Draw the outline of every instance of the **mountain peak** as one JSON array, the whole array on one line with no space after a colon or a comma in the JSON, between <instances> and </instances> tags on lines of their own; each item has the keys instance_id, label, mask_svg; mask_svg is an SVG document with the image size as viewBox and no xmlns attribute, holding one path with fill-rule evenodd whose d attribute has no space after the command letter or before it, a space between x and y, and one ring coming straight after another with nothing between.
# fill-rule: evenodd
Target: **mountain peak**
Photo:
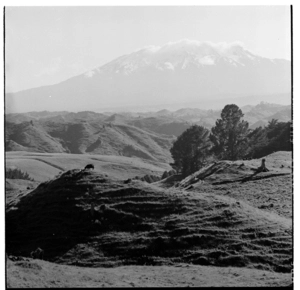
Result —
<instances>
[{"instance_id":1,"label":"mountain peak","mask_svg":"<svg viewBox=\"0 0 300 290\"><path fill-rule=\"evenodd\" d=\"M39 91L29 91L24 93L31 101L26 102L31 111L38 109L31 104L36 104L36 99L42 100L38 108L47 109L70 109L74 110L83 109L90 110L96 103L98 108L122 106L143 106L155 103L159 104L166 103L193 101L200 99L212 102L211 97L223 99L227 96L247 96L279 94L290 92L290 62L283 60L273 60L256 55L245 49L242 43L237 41L229 43L214 43L207 41L202 42L194 40L183 39L175 42L169 42L161 46L148 46L118 58L102 66L56 85L36 89ZM18 101L10 99L7 107L19 105L18 111L24 111L23 92L19 93ZM75 106L74 98L85 99L81 105Z\"/></svg>"},{"instance_id":2,"label":"mountain peak","mask_svg":"<svg viewBox=\"0 0 300 290\"><path fill-rule=\"evenodd\" d=\"M104 70L105 72L109 71L112 73L127 75L137 72L147 67L153 68L159 71L167 71L182 70L191 67L199 67L216 65L220 60L224 60L229 66L236 66L240 65L244 66L247 61L260 59L260 57L256 56L244 49L244 46L241 42L237 41L230 43L223 42L217 43L213 43L209 41L201 41L186 39L182 39L174 42L169 42L161 46L147 46L137 50L130 54L124 56L115 60L101 68L100 71ZM87 77L92 77L96 71L96 70L84 74Z\"/></svg>"},{"instance_id":3,"label":"mountain peak","mask_svg":"<svg viewBox=\"0 0 300 290\"><path fill-rule=\"evenodd\" d=\"M239 41L235 41L230 43L224 42L215 43L208 41L201 41L186 39L182 39L177 41L167 43L161 46L147 46L143 48L136 51L137 52L142 52L156 54L160 54L166 52L182 51L199 54L200 53L216 53L223 56L228 54L237 53L243 53L247 51L244 48L244 44Z\"/></svg>"},{"instance_id":4,"label":"mountain peak","mask_svg":"<svg viewBox=\"0 0 300 290\"><path fill-rule=\"evenodd\" d=\"M209 47L221 53L235 49L240 50L244 50L244 44L240 41L228 42L230 43L224 42L214 43L210 41L202 41L187 39L183 39L176 41L172 41L160 46L149 45L135 51L146 51L155 53L156 52L171 49L171 50L176 49L192 49L207 48Z\"/></svg>"}]
</instances>

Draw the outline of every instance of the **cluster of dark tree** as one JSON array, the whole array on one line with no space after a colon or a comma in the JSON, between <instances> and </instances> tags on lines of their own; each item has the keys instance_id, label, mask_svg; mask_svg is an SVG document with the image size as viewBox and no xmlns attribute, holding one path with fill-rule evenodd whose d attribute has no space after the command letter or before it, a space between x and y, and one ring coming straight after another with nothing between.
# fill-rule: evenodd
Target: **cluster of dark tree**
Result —
<instances>
[{"instance_id":1,"label":"cluster of dark tree","mask_svg":"<svg viewBox=\"0 0 300 290\"><path fill-rule=\"evenodd\" d=\"M292 151L292 127L291 122L279 122L274 119L268 123L268 125L263 128L259 127L250 132L248 136L249 140L249 149L247 153L246 157L251 158L259 158L267 155L277 151Z\"/></svg>"},{"instance_id":2,"label":"cluster of dark tree","mask_svg":"<svg viewBox=\"0 0 300 290\"><path fill-rule=\"evenodd\" d=\"M205 127L194 125L189 128L178 137L170 150L174 161L171 165L184 176L186 176L198 170L211 161L216 160L236 160L246 158L258 158L267 155L276 151L292 151L291 132L291 122L279 122L275 120L270 121L268 125L263 128L259 127L254 130L249 129L249 125L247 121L242 120L243 115L242 110L236 105L232 104L225 106L221 113L221 118L217 120L215 125L210 131Z\"/></svg>"},{"instance_id":3,"label":"cluster of dark tree","mask_svg":"<svg viewBox=\"0 0 300 290\"><path fill-rule=\"evenodd\" d=\"M27 180L34 181L34 179L30 177L28 173L27 172L23 172L19 169L13 169L10 168L6 169L6 178L11 179L22 179Z\"/></svg>"}]
</instances>

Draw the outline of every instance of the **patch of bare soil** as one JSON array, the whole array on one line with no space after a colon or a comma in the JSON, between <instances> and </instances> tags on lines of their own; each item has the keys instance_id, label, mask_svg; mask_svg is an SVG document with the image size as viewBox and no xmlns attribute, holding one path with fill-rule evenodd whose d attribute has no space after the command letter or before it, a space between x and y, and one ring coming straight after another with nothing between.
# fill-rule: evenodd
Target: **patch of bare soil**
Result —
<instances>
[{"instance_id":1,"label":"patch of bare soil","mask_svg":"<svg viewBox=\"0 0 300 290\"><path fill-rule=\"evenodd\" d=\"M275 287L291 285L291 274L287 274L243 268L204 266L184 264L178 264L175 266L122 266L114 268L87 268L72 266L60 265L39 260L26 259L26 260L15 262L8 260L7 267L7 284L8 288L25 288L72 287L213 287L245 287L249 286L256 287Z\"/></svg>"}]
</instances>

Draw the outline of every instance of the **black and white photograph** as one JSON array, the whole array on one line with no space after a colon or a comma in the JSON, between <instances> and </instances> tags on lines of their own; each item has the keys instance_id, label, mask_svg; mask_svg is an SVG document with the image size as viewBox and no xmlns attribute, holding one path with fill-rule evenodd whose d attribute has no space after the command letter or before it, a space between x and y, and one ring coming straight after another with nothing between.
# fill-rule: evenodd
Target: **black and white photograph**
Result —
<instances>
[{"instance_id":1,"label":"black and white photograph","mask_svg":"<svg viewBox=\"0 0 300 290\"><path fill-rule=\"evenodd\" d=\"M98 6L3 6L4 108L3 120L4 172L4 236L5 284L6 288L205 287L294 287L294 227L293 82L293 16L293 5L111 5Z\"/></svg>"}]
</instances>

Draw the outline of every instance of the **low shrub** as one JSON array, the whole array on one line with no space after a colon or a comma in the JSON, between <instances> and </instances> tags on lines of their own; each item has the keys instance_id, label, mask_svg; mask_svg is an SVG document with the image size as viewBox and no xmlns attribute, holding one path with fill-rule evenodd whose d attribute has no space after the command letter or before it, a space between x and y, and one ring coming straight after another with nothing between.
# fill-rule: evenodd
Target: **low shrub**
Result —
<instances>
[{"instance_id":1,"label":"low shrub","mask_svg":"<svg viewBox=\"0 0 300 290\"><path fill-rule=\"evenodd\" d=\"M13 169L10 168L6 169L6 178L11 179L22 179L27 180L34 181L34 179L30 177L28 173L26 172L24 172L19 169Z\"/></svg>"}]
</instances>

